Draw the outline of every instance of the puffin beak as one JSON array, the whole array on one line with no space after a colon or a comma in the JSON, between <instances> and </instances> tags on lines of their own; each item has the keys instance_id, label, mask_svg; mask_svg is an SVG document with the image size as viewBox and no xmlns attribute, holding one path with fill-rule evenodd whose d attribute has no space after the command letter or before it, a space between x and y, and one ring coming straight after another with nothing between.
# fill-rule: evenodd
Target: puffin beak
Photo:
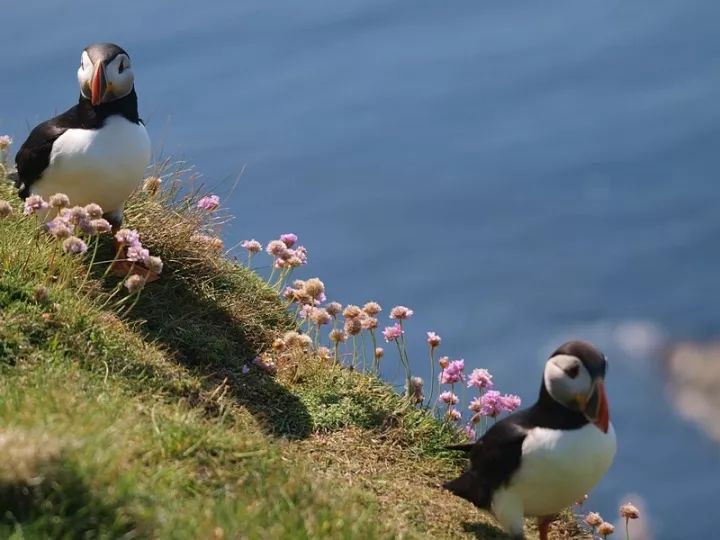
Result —
<instances>
[{"instance_id":1,"label":"puffin beak","mask_svg":"<svg viewBox=\"0 0 720 540\"><path fill-rule=\"evenodd\" d=\"M583 410L586 417L603 432L607 434L609 427L609 411L607 398L604 387L604 383L602 379L597 379L595 383L594 388Z\"/></svg>"},{"instance_id":2,"label":"puffin beak","mask_svg":"<svg viewBox=\"0 0 720 540\"><path fill-rule=\"evenodd\" d=\"M107 83L104 62L101 61L97 66L94 73L91 84L91 105L96 106L103 102L107 88Z\"/></svg>"}]
</instances>

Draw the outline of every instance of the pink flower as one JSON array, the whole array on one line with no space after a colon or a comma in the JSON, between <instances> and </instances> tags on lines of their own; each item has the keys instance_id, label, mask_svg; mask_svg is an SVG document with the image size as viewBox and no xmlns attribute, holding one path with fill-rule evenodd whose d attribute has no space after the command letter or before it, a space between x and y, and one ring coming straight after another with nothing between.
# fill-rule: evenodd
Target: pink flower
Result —
<instances>
[{"instance_id":1,"label":"pink flower","mask_svg":"<svg viewBox=\"0 0 720 540\"><path fill-rule=\"evenodd\" d=\"M210 195L201 198L197 204L197 208L208 211L213 211L220 207L220 198L216 195Z\"/></svg>"},{"instance_id":2,"label":"pink flower","mask_svg":"<svg viewBox=\"0 0 720 540\"><path fill-rule=\"evenodd\" d=\"M286 245L282 241L278 240L274 240L269 242L266 248L267 253L272 256L278 258L284 258L288 256L288 249Z\"/></svg>"},{"instance_id":3,"label":"pink flower","mask_svg":"<svg viewBox=\"0 0 720 540\"><path fill-rule=\"evenodd\" d=\"M430 331L431 332L427 332L427 342L431 348L434 348L440 345L441 341L441 337L434 332Z\"/></svg>"},{"instance_id":4,"label":"pink flower","mask_svg":"<svg viewBox=\"0 0 720 540\"><path fill-rule=\"evenodd\" d=\"M481 415L494 418L504 411L504 407L500 393L494 390L489 390L480 397L481 406L480 413Z\"/></svg>"},{"instance_id":5,"label":"pink flower","mask_svg":"<svg viewBox=\"0 0 720 540\"><path fill-rule=\"evenodd\" d=\"M455 408L452 408L446 412L446 418L451 421L455 422L460 421L462 416L459 410Z\"/></svg>"},{"instance_id":6,"label":"pink flower","mask_svg":"<svg viewBox=\"0 0 720 540\"><path fill-rule=\"evenodd\" d=\"M39 210L44 210L49 207L48 203L43 200L39 195L30 195L25 199L24 208L24 215L31 215Z\"/></svg>"},{"instance_id":7,"label":"pink flower","mask_svg":"<svg viewBox=\"0 0 720 540\"><path fill-rule=\"evenodd\" d=\"M469 441L475 441L476 439L476 432L472 424L467 424L463 430L464 433L467 437Z\"/></svg>"},{"instance_id":8,"label":"pink flower","mask_svg":"<svg viewBox=\"0 0 720 540\"><path fill-rule=\"evenodd\" d=\"M150 254L148 249L143 248L142 244L138 242L133 244L128 248L127 253L127 260L134 262L145 262L149 258Z\"/></svg>"},{"instance_id":9,"label":"pink flower","mask_svg":"<svg viewBox=\"0 0 720 540\"><path fill-rule=\"evenodd\" d=\"M493 387L492 376L487 369L474 369L470 375L467 383L467 387L474 387L480 389L484 388L489 389Z\"/></svg>"},{"instance_id":10,"label":"pink flower","mask_svg":"<svg viewBox=\"0 0 720 540\"><path fill-rule=\"evenodd\" d=\"M440 375L440 384L453 384L465 380L465 376L463 372L464 368L464 359L450 361L447 366Z\"/></svg>"},{"instance_id":11,"label":"pink flower","mask_svg":"<svg viewBox=\"0 0 720 540\"><path fill-rule=\"evenodd\" d=\"M72 234L72 228L66 221L59 217L57 217L52 220L45 225L49 233L56 238L61 239L69 238Z\"/></svg>"},{"instance_id":12,"label":"pink flower","mask_svg":"<svg viewBox=\"0 0 720 540\"><path fill-rule=\"evenodd\" d=\"M521 403L521 399L519 396L511 394L504 394L500 399L501 405L504 410L509 413L513 412L520 407Z\"/></svg>"},{"instance_id":13,"label":"pink flower","mask_svg":"<svg viewBox=\"0 0 720 540\"><path fill-rule=\"evenodd\" d=\"M391 319L402 320L408 319L412 316L414 312L410 309L404 306L396 306L391 309L390 317Z\"/></svg>"},{"instance_id":14,"label":"pink flower","mask_svg":"<svg viewBox=\"0 0 720 540\"><path fill-rule=\"evenodd\" d=\"M115 238L119 244L126 245L131 245L135 244L139 242L139 233L135 230L125 229L121 229L115 234Z\"/></svg>"},{"instance_id":15,"label":"pink flower","mask_svg":"<svg viewBox=\"0 0 720 540\"><path fill-rule=\"evenodd\" d=\"M287 248L291 248L298 240L298 236L292 233L285 233L280 236L280 240L285 244Z\"/></svg>"},{"instance_id":16,"label":"pink flower","mask_svg":"<svg viewBox=\"0 0 720 540\"><path fill-rule=\"evenodd\" d=\"M70 236L64 240L63 245L63 249L66 253L75 254L82 254L86 253L88 248L86 244L79 238L74 236Z\"/></svg>"},{"instance_id":17,"label":"pink flower","mask_svg":"<svg viewBox=\"0 0 720 540\"><path fill-rule=\"evenodd\" d=\"M388 342L394 341L400 337L404 334L404 332L400 324L396 323L396 324L392 326L386 327L383 333L384 339Z\"/></svg>"},{"instance_id":18,"label":"pink flower","mask_svg":"<svg viewBox=\"0 0 720 540\"><path fill-rule=\"evenodd\" d=\"M448 405L454 405L458 403L458 396L450 391L445 391L440 394L437 401L444 403Z\"/></svg>"},{"instance_id":19,"label":"pink flower","mask_svg":"<svg viewBox=\"0 0 720 540\"><path fill-rule=\"evenodd\" d=\"M241 242L241 247L242 247L252 254L258 253L262 250L262 246L255 238L250 240L245 240Z\"/></svg>"},{"instance_id":20,"label":"pink flower","mask_svg":"<svg viewBox=\"0 0 720 540\"><path fill-rule=\"evenodd\" d=\"M307 263L307 249L303 246L298 246L293 252L293 256L297 258L299 260L301 265L306 265Z\"/></svg>"}]
</instances>

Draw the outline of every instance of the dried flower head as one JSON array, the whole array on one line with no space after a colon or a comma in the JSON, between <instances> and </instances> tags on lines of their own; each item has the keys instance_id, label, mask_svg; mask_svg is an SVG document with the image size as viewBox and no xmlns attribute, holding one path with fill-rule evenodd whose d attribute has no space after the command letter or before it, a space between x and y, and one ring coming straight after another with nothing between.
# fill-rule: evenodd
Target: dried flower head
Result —
<instances>
[{"instance_id":1,"label":"dried flower head","mask_svg":"<svg viewBox=\"0 0 720 540\"><path fill-rule=\"evenodd\" d=\"M74 236L70 236L64 240L63 245L63 249L66 253L75 254L84 254L88 248L85 242L79 238Z\"/></svg>"},{"instance_id":2,"label":"dried flower head","mask_svg":"<svg viewBox=\"0 0 720 540\"><path fill-rule=\"evenodd\" d=\"M446 413L446 418L450 421L456 422L460 421L462 417L461 413L458 409L454 408L450 408Z\"/></svg>"},{"instance_id":3,"label":"dried flower head","mask_svg":"<svg viewBox=\"0 0 720 540\"><path fill-rule=\"evenodd\" d=\"M223 241L219 238L203 234L193 234L190 239L193 242L204 245L205 247L214 251L221 251L224 247Z\"/></svg>"},{"instance_id":4,"label":"dried flower head","mask_svg":"<svg viewBox=\"0 0 720 540\"><path fill-rule=\"evenodd\" d=\"M151 195L155 195L160 189L162 181L161 178L154 176L150 176L144 180L142 190Z\"/></svg>"},{"instance_id":5,"label":"dried flower head","mask_svg":"<svg viewBox=\"0 0 720 540\"><path fill-rule=\"evenodd\" d=\"M381 347L376 347L374 353L375 358L378 359L382 358L384 355L384 349Z\"/></svg>"},{"instance_id":6,"label":"dried flower head","mask_svg":"<svg viewBox=\"0 0 720 540\"><path fill-rule=\"evenodd\" d=\"M52 208L61 209L66 208L70 206L70 201L67 195L60 193L56 193L49 198L49 204Z\"/></svg>"},{"instance_id":7,"label":"dried flower head","mask_svg":"<svg viewBox=\"0 0 720 540\"><path fill-rule=\"evenodd\" d=\"M390 318L393 319L400 320L404 320L408 319L412 316L414 312L410 309L404 306L396 306L391 309Z\"/></svg>"},{"instance_id":8,"label":"dried flower head","mask_svg":"<svg viewBox=\"0 0 720 540\"><path fill-rule=\"evenodd\" d=\"M355 336L361 333L362 329L362 324L359 318L349 318L345 320L344 327L345 331L348 335Z\"/></svg>"},{"instance_id":9,"label":"dried flower head","mask_svg":"<svg viewBox=\"0 0 720 540\"><path fill-rule=\"evenodd\" d=\"M251 240L246 240L242 241L240 245L250 253L255 254L261 251L262 247L261 243L254 239L249 239Z\"/></svg>"},{"instance_id":10,"label":"dried flower head","mask_svg":"<svg viewBox=\"0 0 720 540\"><path fill-rule=\"evenodd\" d=\"M428 345L432 348L438 347L440 345L441 341L441 337L434 332L433 331L429 331L428 333L427 331L427 341Z\"/></svg>"},{"instance_id":11,"label":"dried flower head","mask_svg":"<svg viewBox=\"0 0 720 540\"><path fill-rule=\"evenodd\" d=\"M399 338L404 334L404 330L402 329L401 325L396 323L395 325L391 326L385 328L383 332L383 336L386 342L394 341Z\"/></svg>"},{"instance_id":12,"label":"dried flower head","mask_svg":"<svg viewBox=\"0 0 720 540\"><path fill-rule=\"evenodd\" d=\"M606 538L614 532L614 526L608 522L602 522L598 527L597 532L604 538Z\"/></svg>"},{"instance_id":13,"label":"dried flower head","mask_svg":"<svg viewBox=\"0 0 720 540\"><path fill-rule=\"evenodd\" d=\"M406 391L410 398L410 401L414 404L418 404L423 402L424 398L423 390L424 384L422 378L415 376L410 378L409 384L409 388L406 388Z\"/></svg>"},{"instance_id":14,"label":"dried flower head","mask_svg":"<svg viewBox=\"0 0 720 540\"><path fill-rule=\"evenodd\" d=\"M90 219L97 219L102 218L104 212L100 205L95 203L91 203L85 206L85 210L87 214Z\"/></svg>"},{"instance_id":15,"label":"dried flower head","mask_svg":"<svg viewBox=\"0 0 720 540\"><path fill-rule=\"evenodd\" d=\"M463 430L463 431L469 441L475 441L476 439L476 432L474 428L472 423L468 423Z\"/></svg>"},{"instance_id":16,"label":"dried flower head","mask_svg":"<svg viewBox=\"0 0 720 540\"><path fill-rule=\"evenodd\" d=\"M346 319L350 319L355 318L360 316L361 312L360 308L356 305L347 305L343 311L343 315Z\"/></svg>"},{"instance_id":17,"label":"dried flower head","mask_svg":"<svg viewBox=\"0 0 720 540\"><path fill-rule=\"evenodd\" d=\"M374 317L378 315L382 310L381 306L377 302L371 301L365 304L362 309L368 315Z\"/></svg>"},{"instance_id":18,"label":"dried flower head","mask_svg":"<svg viewBox=\"0 0 720 540\"><path fill-rule=\"evenodd\" d=\"M458 396L450 391L445 391L440 394L437 401L444 403L448 405L454 405L458 403Z\"/></svg>"},{"instance_id":19,"label":"dried flower head","mask_svg":"<svg viewBox=\"0 0 720 540\"><path fill-rule=\"evenodd\" d=\"M329 337L332 342L337 344L338 343L344 342L346 340L346 336L343 330L338 329L334 329L329 333Z\"/></svg>"},{"instance_id":20,"label":"dried flower head","mask_svg":"<svg viewBox=\"0 0 720 540\"><path fill-rule=\"evenodd\" d=\"M49 292L47 288L43 285L37 285L33 291L33 298L36 303L41 304L46 302L49 298Z\"/></svg>"},{"instance_id":21,"label":"dried flower head","mask_svg":"<svg viewBox=\"0 0 720 540\"><path fill-rule=\"evenodd\" d=\"M144 262L149 270L157 274L161 274L164 266L163 262L161 258L157 256L149 256Z\"/></svg>"},{"instance_id":22,"label":"dried flower head","mask_svg":"<svg viewBox=\"0 0 720 540\"><path fill-rule=\"evenodd\" d=\"M311 297L311 298L316 299L325 292L325 288L324 284L320 279L316 278L312 278L305 281L303 288L305 293Z\"/></svg>"},{"instance_id":23,"label":"dried flower head","mask_svg":"<svg viewBox=\"0 0 720 540\"><path fill-rule=\"evenodd\" d=\"M361 323L362 328L368 330L375 330L378 326L378 319L374 317L370 316L363 312L363 313L359 319Z\"/></svg>"},{"instance_id":24,"label":"dried flower head","mask_svg":"<svg viewBox=\"0 0 720 540\"><path fill-rule=\"evenodd\" d=\"M333 318L337 317L337 315L341 313L342 309L342 305L340 303L336 302L330 302L324 307L327 311Z\"/></svg>"},{"instance_id":25,"label":"dried flower head","mask_svg":"<svg viewBox=\"0 0 720 540\"><path fill-rule=\"evenodd\" d=\"M266 373L273 375L277 372L277 367L274 361L270 355L266 354L261 355L256 357L253 361L253 363Z\"/></svg>"},{"instance_id":26,"label":"dried flower head","mask_svg":"<svg viewBox=\"0 0 720 540\"><path fill-rule=\"evenodd\" d=\"M301 345L300 340L301 335L296 331L286 331L282 338L288 348L296 347Z\"/></svg>"},{"instance_id":27,"label":"dried flower head","mask_svg":"<svg viewBox=\"0 0 720 540\"><path fill-rule=\"evenodd\" d=\"M24 215L31 215L40 210L44 210L49 207L48 203L43 200L41 196L37 195L30 195L25 199L24 208Z\"/></svg>"},{"instance_id":28,"label":"dried flower head","mask_svg":"<svg viewBox=\"0 0 720 540\"><path fill-rule=\"evenodd\" d=\"M284 340L281 338L277 338L273 341L272 345L272 349L277 352L281 352L282 351L286 348L286 344Z\"/></svg>"},{"instance_id":29,"label":"dried flower head","mask_svg":"<svg viewBox=\"0 0 720 540\"><path fill-rule=\"evenodd\" d=\"M8 202L4 200L0 200L0 219L5 218L6 218L11 215L13 211L12 207L9 202Z\"/></svg>"},{"instance_id":30,"label":"dried flower head","mask_svg":"<svg viewBox=\"0 0 720 540\"><path fill-rule=\"evenodd\" d=\"M115 238L118 243L122 245L131 245L135 244L139 242L139 234L136 230L126 229L121 229L115 234Z\"/></svg>"},{"instance_id":31,"label":"dried flower head","mask_svg":"<svg viewBox=\"0 0 720 540\"><path fill-rule=\"evenodd\" d=\"M317 348L316 353L319 359L324 361L328 361L332 359L332 352L326 347L322 346Z\"/></svg>"},{"instance_id":32,"label":"dried flower head","mask_svg":"<svg viewBox=\"0 0 720 540\"><path fill-rule=\"evenodd\" d=\"M638 508L631 503L627 503L620 506L619 512L621 517L625 518L626 520L631 519L635 519L639 518L640 514Z\"/></svg>"},{"instance_id":33,"label":"dried flower head","mask_svg":"<svg viewBox=\"0 0 720 540\"><path fill-rule=\"evenodd\" d=\"M220 204L220 198L216 195L209 195L201 198L197 203L197 208L202 210L209 211L213 211L219 208Z\"/></svg>"},{"instance_id":34,"label":"dried flower head","mask_svg":"<svg viewBox=\"0 0 720 540\"><path fill-rule=\"evenodd\" d=\"M312 348L313 342L312 338L306 334L300 334L298 340L298 344L300 348L306 351Z\"/></svg>"},{"instance_id":35,"label":"dried flower head","mask_svg":"<svg viewBox=\"0 0 720 540\"><path fill-rule=\"evenodd\" d=\"M60 217L57 217L47 223L46 226L47 231L54 237L58 239L62 239L69 238L72 234L72 227L70 224Z\"/></svg>"},{"instance_id":36,"label":"dried flower head","mask_svg":"<svg viewBox=\"0 0 720 540\"><path fill-rule=\"evenodd\" d=\"M103 218L93 219L90 223L96 234L100 234L109 233L112 231L112 226L107 220Z\"/></svg>"},{"instance_id":37,"label":"dried flower head","mask_svg":"<svg viewBox=\"0 0 720 540\"><path fill-rule=\"evenodd\" d=\"M440 366L443 370L447 368L450 362L449 357L445 356L442 356L438 361L438 362Z\"/></svg>"},{"instance_id":38,"label":"dried flower head","mask_svg":"<svg viewBox=\"0 0 720 540\"><path fill-rule=\"evenodd\" d=\"M146 279L139 275L135 274L130 276L125 280L124 285L127 289L130 294L133 294L142 290L146 283Z\"/></svg>"},{"instance_id":39,"label":"dried flower head","mask_svg":"<svg viewBox=\"0 0 720 540\"><path fill-rule=\"evenodd\" d=\"M586 524L593 528L598 527L604 521L600 514L595 512L590 512L585 516L584 521Z\"/></svg>"},{"instance_id":40,"label":"dried flower head","mask_svg":"<svg viewBox=\"0 0 720 540\"><path fill-rule=\"evenodd\" d=\"M1 136L0 137L0 151L4 151L8 149L14 140L8 135L3 135Z\"/></svg>"},{"instance_id":41,"label":"dried flower head","mask_svg":"<svg viewBox=\"0 0 720 540\"><path fill-rule=\"evenodd\" d=\"M298 240L298 236L292 233L285 233L280 236L280 240L285 244L287 248L292 248Z\"/></svg>"},{"instance_id":42,"label":"dried flower head","mask_svg":"<svg viewBox=\"0 0 720 540\"><path fill-rule=\"evenodd\" d=\"M480 389L489 389L493 387L492 376L487 369L474 369L471 373L468 379L467 387L472 387Z\"/></svg>"},{"instance_id":43,"label":"dried flower head","mask_svg":"<svg viewBox=\"0 0 720 540\"><path fill-rule=\"evenodd\" d=\"M319 326L323 325L328 324L332 321L332 318L326 309L320 308L313 308L309 316L310 320L315 324Z\"/></svg>"}]
</instances>

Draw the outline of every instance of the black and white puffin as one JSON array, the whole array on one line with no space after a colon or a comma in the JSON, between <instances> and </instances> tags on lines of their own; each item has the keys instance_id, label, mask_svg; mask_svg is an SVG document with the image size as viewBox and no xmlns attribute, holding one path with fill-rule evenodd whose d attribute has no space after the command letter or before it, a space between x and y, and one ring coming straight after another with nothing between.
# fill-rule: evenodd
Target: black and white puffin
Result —
<instances>
[{"instance_id":1,"label":"black and white puffin","mask_svg":"<svg viewBox=\"0 0 720 540\"><path fill-rule=\"evenodd\" d=\"M471 463L470 468L459 477L443 485L449 491L492 513L513 538L522 539L524 516L537 517L541 540L546 540L550 523L559 512L580 499L594 487L609 469L616 453L616 436L609 418L609 408L604 386L607 364L605 356L588 342L570 341L559 347L546 362L538 400L532 407L519 411L496 423L475 443L449 447L467 452Z\"/></svg>"},{"instance_id":2,"label":"black and white puffin","mask_svg":"<svg viewBox=\"0 0 720 540\"><path fill-rule=\"evenodd\" d=\"M61 114L36 126L16 154L17 178L15 184L22 199L34 194L47 198L56 193L65 193L73 205L99 204L106 213L105 217L117 228L121 223L124 203L139 183L150 160L151 146L147 131L139 116L131 61L127 52L117 45L109 43L98 43L87 47L83 50L77 75L80 88L79 103Z\"/></svg>"}]
</instances>

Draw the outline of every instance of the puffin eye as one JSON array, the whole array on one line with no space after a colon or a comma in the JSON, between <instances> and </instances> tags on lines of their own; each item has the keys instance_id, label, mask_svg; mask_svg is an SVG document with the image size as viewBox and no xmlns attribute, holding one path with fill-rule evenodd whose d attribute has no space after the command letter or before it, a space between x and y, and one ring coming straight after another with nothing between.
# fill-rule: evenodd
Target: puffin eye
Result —
<instances>
[{"instance_id":1,"label":"puffin eye","mask_svg":"<svg viewBox=\"0 0 720 540\"><path fill-rule=\"evenodd\" d=\"M125 66L124 61L121 61L120 65L118 69L118 73L122 74L125 69Z\"/></svg>"},{"instance_id":2,"label":"puffin eye","mask_svg":"<svg viewBox=\"0 0 720 540\"><path fill-rule=\"evenodd\" d=\"M576 364L566 369L565 372L571 379L575 379L578 376L579 372L579 365Z\"/></svg>"}]
</instances>

